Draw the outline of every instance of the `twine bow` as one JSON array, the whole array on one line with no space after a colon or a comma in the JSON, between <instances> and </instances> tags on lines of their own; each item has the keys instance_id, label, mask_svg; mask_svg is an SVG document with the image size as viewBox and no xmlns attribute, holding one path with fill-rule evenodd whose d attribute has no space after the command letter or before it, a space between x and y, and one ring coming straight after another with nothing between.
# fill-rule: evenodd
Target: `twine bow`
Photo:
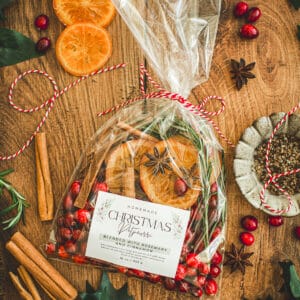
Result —
<instances>
[{"instance_id":1,"label":"twine bow","mask_svg":"<svg viewBox=\"0 0 300 300\"><path fill-rule=\"evenodd\" d=\"M35 130L25 142L22 147L12 154L0 156L0 161L7 161L15 158L25 151L29 146L38 132L39 132L44 124L55 104L56 100L69 90L88 78L93 76L125 67L127 65L123 63L116 65L101 69L90 74L79 78L71 83L63 89L59 90L56 81L46 72L36 69L26 71L21 74L14 80L9 89L8 98L9 103L16 111L23 113L33 113L47 107L46 111L42 119L38 124ZM227 141L233 148L234 146L222 133L218 127L209 117L218 115L224 111L225 107L225 102L221 97L215 96L210 96L206 98L197 106L192 104L178 94L169 92L161 88L158 83L155 82L149 74L143 65L141 65L140 79L141 83L141 97L136 98L123 102L123 103L98 114L98 117L109 113L140 100L152 98L167 98L172 100L176 100L183 104L186 108L195 114L201 116L210 122L223 139ZM53 96L44 102L39 106L29 109L25 109L16 105L13 99L13 91L19 80L30 74L39 74L44 76L49 80L53 87ZM212 99L218 99L221 103L221 108L216 112L208 112L203 108L207 102ZM144 74L148 77L149 81L160 91L147 94L145 94L144 81Z\"/></svg>"},{"instance_id":2,"label":"twine bow","mask_svg":"<svg viewBox=\"0 0 300 300\"><path fill-rule=\"evenodd\" d=\"M162 88L151 76L143 64L140 64L140 88L141 96L125 101L122 103L104 111L97 114L97 116L102 116L134 103L143 100L153 98L161 98L169 99L173 101L177 101L183 105L187 110L196 115L200 116L209 122L214 128L221 138L225 140L231 147L235 147L231 141L227 139L220 129L216 124L211 118L213 116L217 116L223 112L225 108L225 103L224 99L220 97L215 95L209 96L205 98L201 101L199 105L195 105L190 102L179 94L170 92ZM209 100L217 100L221 103L221 107L218 111L210 112L205 109L204 108ZM145 90L144 79L144 75L148 80L158 91L153 92L146 94Z\"/></svg>"},{"instance_id":3,"label":"twine bow","mask_svg":"<svg viewBox=\"0 0 300 300\"><path fill-rule=\"evenodd\" d=\"M0 156L0 161L4 161L13 159L20 155L30 145L36 135L41 129L49 115L55 104L56 100L70 89L88 78L93 76L125 67L125 64L119 64L113 66L101 69L90 74L79 78L71 83L63 89L59 91L56 81L47 73L43 71L35 69L26 71L18 76L13 82L9 88L8 99L9 104L17 111L23 113L31 113L36 112L46 107L48 107L42 119L37 126L35 130L22 147L12 154L8 155ZM19 80L30 74L39 74L45 76L49 80L53 87L53 96L44 102L39 106L33 108L27 109L22 108L16 105L13 100L13 91Z\"/></svg>"},{"instance_id":4,"label":"twine bow","mask_svg":"<svg viewBox=\"0 0 300 300\"><path fill-rule=\"evenodd\" d=\"M276 173L272 174L272 172L270 168L270 164L269 157L271 149L272 141L276 133L282 125L296 110L300 109L300 102L295 107L288 112L277 124L272 132L267 145L267 149L265 158L266 162L265 166L269 177L267 181L264 183L263 188L260 193L260 199L263 206L273 214L280 215L286 213L290 211L292 205L292 201L291 197L277 182L278 179L284 176L287 176L298 173L300 172L300 168L292 170L287 171L283 173ZM270 184L272 184L280 191L286 196L289 202L287 207L284 209L275 209L270 206L267 202L265 198L265 193L267 189Z\"/></svg>"}]
</instances>

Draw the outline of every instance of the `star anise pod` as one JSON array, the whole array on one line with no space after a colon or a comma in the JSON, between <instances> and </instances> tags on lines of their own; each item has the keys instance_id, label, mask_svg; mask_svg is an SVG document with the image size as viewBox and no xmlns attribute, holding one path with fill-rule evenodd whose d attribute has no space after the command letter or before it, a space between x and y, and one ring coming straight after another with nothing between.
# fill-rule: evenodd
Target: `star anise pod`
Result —
<instances>
[{"instance_id":1,"label":"star anise pod","mask_svg":"<svg viewBox=\"0 0 300 300\"><path fill-rule=\"evenodd\" d=\"M245 270L246 266L253 266L253 264L247 259L250 257L255 253L253 252L245 253L244 250L245 250L245 246L244 245L238 250L236 246L232 243L231 247L231 251L225 251L225 254L228 259L223 265L227 265L231 267L231 273L239 269L242 273L243 274L245 274Z\"/></svg>"},{"instance_id":2,"label":"star anise pod","mask_svg":"<svg viewBox=\"0 0 300 300\"><path fill-rule=\"evenodd\" d=\"M165 169L172 171L172 167L169 164L171 160L170 159L168 156L167 148L166 147L162 153L159 153L158 149L155 146L153 149L154 155L153 155L149 153L145 153L145 154L149 159L144 165L148 167L153 167L153 173L155 176L160 172L161 174L165 174Z\"/></svg>"},{"instance_id":3,"label":"star anise pod","mask_svg":"<svg viewBox=\"0 0 300 300\"><path fill-rule=\"evenodd\" d=\"M252 79L256 77L253 73L249 72L254 68L255 65L255 62L253 62L247 65L245 61L242 57L239 62L233 59L231 59L231 64L232 70L230 71L233 75L231 78L235 80L237 89L239 90L244 86L242 85L246 85L248 81L248 79Z\"/></svg>"},{"instance_id":4,"label":"star anise pod","mask_svg":"<svg viewBox=\"0 0 300 300\"><path fill-rule=\"evenodd\" d=\"M200 176L197 176L197 171L198 165L196 163L189 169L187 169L183 167L180 167L180 171L182 172L182 178L186 183L188 186L192 186L192 182L202 179L201 178Z\"/></svg>"}]
</instances>

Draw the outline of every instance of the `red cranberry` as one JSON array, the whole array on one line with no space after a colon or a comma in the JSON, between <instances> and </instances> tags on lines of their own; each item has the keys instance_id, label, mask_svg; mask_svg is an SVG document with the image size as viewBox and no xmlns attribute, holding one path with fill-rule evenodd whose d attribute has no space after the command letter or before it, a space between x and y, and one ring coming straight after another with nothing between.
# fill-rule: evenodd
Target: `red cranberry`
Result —
<instances>
[{"instance_id":1,"label":"red cranberry","mask_svg":"<svg viewBox=\"0 0 300 300\"><path fill-rule=\"evenodd\" d=\"M184 242L185 242L189 241L192 237L193 235L192 231L188 228L186 232Z\"/></svg>"},{"instance_id":2,"label":"red cranberry","mask_svg":"<svg viewBox=\"0 0 300 300\"><path fill-rule=\"evenodd\" d=\"M66 251L71 254L72 254L76 253L77 249L77 248L76 244L71 241L67 241L64 246Z\"/></svg>"},{"instance_id":3,"label":"red cranberry","mask_svg":"<svg viewBox=\"0 0 300 300\"><path fill-rule=\"evenodd\" d=\"M214 278L218 276L221 272L221 270L219 266L215 265L211 265L210 268L210 273L211 277L215 277Z\"/></svg>"},{"instance_id":4,"label":"red cranberry","mask_svg":"<svg viewBox=\"0 0 300 300\"><path fill-rule=\"evenodd\" d=\"M256 230L258 225L258 221L256 217L249 215L245 216L241 219L241 225L244 229L248 231L252 231Z\"/></svg>"},{"instance_id":5,"label":"red cranberry","mask_svg":"<svg viewBox=\"0 0 300 300\"><path fill-rule=\"evenodd\" d=\"M162 282L161 281L161 276L158 276L160 275L150 273L148 278L149 280L150 281L154 283Z\"/></svg>"},{"instance_id":6,"label":"red cranberry","mask_svg":"<svg viewBox=\"0 0 300 300\"><path fill-rule=\"evenodd\" d=\"M183 179L180 178L176 179L176 180L174 184L174 191L178 196L182 196L186 193L188 188L186 183Z\"/></svg>"},{"instance_id":7,"label":"red cranberry","mask_svg":"<svg viewBox=\"0 0 300 300\"><path fill-rule=\"evenodd\" d=\"M216 227L213 233L212 232L211 241L213 241L221 232L221 228L220 227Z\"/></svg>"},{"instance_id":8,"label":"red cranberry","mask_svg":"<svg viewBox=\"0 0 300 300\"><path fill-rule=\"evenodd\" d=\"M217 206L217 202L218 198L217 200L217 195L212 195L209 200L209 207L212 208L216 208Z\"/></svg>"},{"instance_id":9,"label":"red cranberry","mask_svg":"<svg viewBox=\"0 0 300 300\"><path fill-rule=\"evenodd\" d=\"M269 216L268 220L269 224L270 225L276 227L283 225L284 221L283 217L281 216Z\"/></svg>"},{"instance_id":10,"label":"red cranberry","mask_svg":"<svg viewBox=\"0 0 300 300\"><path fill-rule=\"evenodd\" d=\"M215 182L211 185L210 190L211 193L216 193L218 190L218 186L216 182Z\"/></svg>"},{"instance_id":11,"label":"red cranberry","mask_svg":"<svg viewBox=\"0 0 300 300\"><path fill-rule=\"evenodd\" d=\"M186 277L186 272L187 270L185 266L181 264L179 264L177 268L176 275L175 274L175 279L176 281L180 281Z\"/></svg>"},{"instance_id":12,"label":"red cranberry","mask_svg":"<svg viewBox=\"0 0 300 300\"><path fill-rule=\"evenodd\" d=\"M294 233L296 238L299 240L300 240L300 226L296 226L294 229Z\"/></svg>"},{"instance_id":13,"label":"red cranberry","mask_svg":"<svg viewBox=\"0 0 300 300\"><path fill-rule=\"evenodd\" d=\"M215 295L217 293L218 287L216 281L213 279L207 279L206 283L205 284L205 291L207 295Z\"/></svg>"},{"instance_id":14,"label":"red cranberry","mask_svg":"<svg viewBox=\"0 0 300 300\"><path fill-rule=\"evenodd\" d=\"M73 213L69 212L65 214L64 219L64 225L67 227L71 227L76 225L76 222L75 222Z\"/></svg>"},{"instance_id":15,"label":"red cranberry","mask_svg":"<svg viewBox=\"0 0 300 300\"><path fill-rule=\"evenodd\" d=\"M254 7L250 9L247 15L247 21L250 23L256 22L260 17L261 15L261 11L258 7Z\"/></svg>"},{"instance_id":16,"label":"red cranberry","mask_svg":"<svg viewBox=\"0 0 300 300\"><path fill-rule=\"evenodd\" d=\"M206 277L201 275L198 276L194 279L193 284L198 287L200 287L204 286L204 285L206 281Z\"/></svg>"},{"instance_id":17,"label":"red cranberry","mask_svg":"<svg viewBox=\"0 0 300 300\"><path fill-rule=\"evenodd\" d=\"M219 251L215 251L217 252L213 255L211 262L212 264L217 265L221 263L223 258Z\"/></svg>"},{"instance_id":18,"label":"red cranberry","mask_svg":"<svg viewBox=\"0 0 300 300\"><path fill-rule=\"evenodd\" d=\"M37 16L34 22L35 25L37 29L42 30L46 30L48 27L49 23L49 19L47 15L43 14L42 14L38 16Z\"/></svg>"},{"instance_id":19,"label":"red cranberry","mask_svg":"<svg viewBox=\"0 0 300 300\"><path fill-rule=\"evenodd\" d=\"M186 271L186 276L191 277L195 277L197 274L197 269L190 267L188 267Z\"/></svg>"},{"instance_id":20,"label":"red cranberry","mask_svg":"<svg viewBox=\"0 0 300 300\"><path fill-rule=\"evenodd\" d=\"M45 247L45 250L47 254L51 254L55 253L56 247L56 245L52 243L47 243Z\"/></svg>"},{"instance_id":21,"label":"red cranberry","mask_svg":"<svg viewBox=\"0 0 300 300\"><path fill-rule=\"evenodd\" d=\"M36 44L36 50L41 53L43 53L47 51L51 46L51 42L49 38L45 37L43 37L39 39Z\"/></svg>"},{"instance_id":22,"label":"red cranberry","mask_svg":"<svg viewBox=\"0 0 300 300\"><path fill-rule=\"evenodd\" d=\"M120 266L116 268L118 269L118 271L125 274L126 272L127 274L128 268Z\"/></svg>"},{"instance_id":23,"label":"red cranberry","mask_svg":"<svg viewBox=\"0 0 300 300\"><path fill-rule=\"evenodd\" d=\"M191 267L196 268L198 267L200 262L197 257L197 254L195 253L189 253L187 256L186 261L187 265Z\"/></svg>"},{"instance_id":24,"label":"red cranberry","mask_svg":"<svg viewBox=\"0 0 300 300\"><path fill-rule=\"evenodd\" d=\"M134 275L140 278L145 278L145 272L141 271L142 270L133 269L132 271Z\"/></svg>"},{"instance_id":25,"label":"red cranberry","mask_svg":"<svg viewBox=\"0 0 300 300\"><path fill-rule=\"evenodd\" d=\"M259 34L259 32L257 28L254 25L250 24L246 24L241 27L240 32L241 36L245 38L250 39L256 38Z\"/></svg>"},{"instance_id":26,"label":"red cranberry","mask_svg":"<svg viewBox=\"0 0 300 300\"><path fill-rule=\"evenodd\" d=\"M175 290L176 288L176 283L174 279L169 278L165 278L164 283L165 288L169 290Z\"/></svg>"},{"instance_id":27,"label":"red cranberry","mask_svg":"<svg viewBox=\"0 0 300 300\"><path fill-rule=\"evenodd\" d=\"M74 200L77 197L80 191L81 187L81 182L79 181L74 181L71 186L70 188L70 192Z\"/></svg>"},{"instance_id":28,"label":"red cranberry","mask_svg":"<svg viewBox=\"0 0 300 300\"><path fill-rule=\"evenodd\" d=\"M193 287L191 291L192 295L193 295L200 298L203 294L203 293L202 289L198 289L194 287Z\"/></svg>"},{"instance_id":29,"label":"red cranberry","mask_svg":"<svg viewBox=\"0 0 300 300\"><path fill-rule=\"evenodd\" d=\"M248 4L245 2L238 2L235 7L234 12L235 16L238 17L244 16L247 12L248 10Z\"/></svg>"},{"instance_id":30,"label":"red cranberry","mask_svg":"<svg viewBox=\"0 0 300 300\"><path fill-rule=\"evenodd\" d=\"M57 224L59 227L63 227L64 225L64 217L63 216L59 216L57 220Z\"/></svg>"},{"instance_id":31,"label":"red cranberry","mask_svg":"<svg viewBox=\"0 0 300 300\"><path fill-rule=\"evenodd\" d=\"M72 237L72 231L68 228L64 228L66 227L60 229L60 235L63 239L68 240L70 240Z\"/></svg>"},{"instance_id":32,"label":"red cranberry","mask_svg":"<svg viewBox=\"0 0 300 300\"><path fill-rule=\"evenodd\" d=\"M183 293L185 293L189 292L190 288L189 284L187 282L183 281L179 282L179 291Z\"/></svg>"},{"instance_id":33,"label":"red cranberry","mask_svg":"<svg viewBox=\"0 0 300 300\"><path fill-rule=\"evenodd\" d=\"M87 224L90 220L91 216L89 211L85 209L81 209L77 210L74 214L74 217L77 222L81 224Z\"/></svg>"},{"instance_id":34,"label":"red cranberry","mask_svg":"<svg viewBox=\"0 0 300 300\"><path fill-rule=\"evenodd\" d=\"M300 240L300 226L296 226L294 229L294 233L296 238Z\"/></svg>"},{"instance_id":35,"label":"red cranberry","mask_svg":"<svg viewBox=\"0 0 300 300\"><path fill-rule=\"evenodd\" d=\"M65 197L63 201L63 208L67 211L69 211L73 209L73 200L70 194L68 193Z\"/></svg>"},{"instance_id":36,"label":"red cranberry","mask_svg":"<svg viewBox=\"0 0 300 300\"><path fill-rule=\"evenodd\" d=\"M64 246L61 245L58 249L58 255L62 258L68 258L69 256L69 255L66 251L64 247Z\"/></svg>"},{"instance_id":37,"label":"red cranberry","mask_svg":"<svg viewBox=\"0 0 300 300\"><path fill-rule=\"evenodd\" d=\"M208 264L201 262L200 263L198 267L198 270L200 274L206 275L208 274L210 270Z\"/></svg>"},{"instance_id":38,"label":"red cranberry","mask_svg":"<svg viewBox=\"0 0 300 300\"><path fill-rule=\"evenodd\" d=\"M73 255L72 258L73 261L78 264L82 264L87 262L87 260L85 256L79 255Z\"/></svg>"},{"instance_id":39,"label":"red cranberry","mask_svg":"<svg viewBox=\"0 0 300 300\"><path fill-rule=\"evenodd\" d=\"M86 236L86 232L79 229L75 229L74 231L73 229L72 238L75 241L81 242L80 241L84 240L84 239Z\"/></svg>"},{"instance_id":40,"label":"red cranberry","mask_svg":"<svg viewBox=\"0 0 300 300\"><path fill-rule=\"evenodd\" d=\"M255 239L254 238L253 234L248 232L242 232L240 235L240 240L244 245L249 246L253 244Z\"/></svg>"},{"instance_id":41,"label":"red cranberry","mask_svg":"<svg viewBox=\"0 0 300 300\"><path fill-rule=\"evenodd\" d=\"M188 253L189 253L189 249L187 245L185 245L187 244L183 245L181 253L180 260L185 261Z\"/></svg>"},{"instance_id":42,"label":"red cranberry","mask_svg":"<svg viewBox=\"0 0 300 300\"><path fill-rule=\"evenodd\" d=\"M99 191L108 192L108 187L106 183L104 182L96 182L96 183L93 188L93 192L95 193Z\"/></svg>"}]
</instances>

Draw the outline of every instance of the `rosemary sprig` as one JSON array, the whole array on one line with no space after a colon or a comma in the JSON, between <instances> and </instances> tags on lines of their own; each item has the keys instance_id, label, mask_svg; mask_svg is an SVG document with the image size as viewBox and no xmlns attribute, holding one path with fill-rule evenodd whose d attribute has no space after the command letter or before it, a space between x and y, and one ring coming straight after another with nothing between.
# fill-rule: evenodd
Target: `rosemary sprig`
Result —
<instances>
[{"instance_id":1,"label":"rosemary sprig","mask_svg":"<svg viewBox=\"0 0 300 300\"><path fill-rule=\"evenodd\" d=\"M15 226L20 220L20 219L24 217L24 212L25 208L29 207L29 203L26 200L23 195L22 195L6 180L3 178L14 171L13 169L9 169L1 172L0 173L0 196L2 196L4 188L6 190L7 190L10 195L12 200L12 204L4 209L0 210L0 217L2 217L15 209L17 210L17 214L14 216L8 219L3 221L2 223L5 227L4 226L3 230L6 230Z\"/></svg>"},{"instance_id":2,"label":"rosemary sprig","mask_svg":"<svg viewBox=\"0 0 300 300\"><path fill-rule=\"evenodd\" d=\"M222 211L220 215L220 219L210 225L208 212L209 208L209 200L212 195L210 188L210 180L212 173L212 164L210 160L209 149L209 145L207 145L201 136L209 136L209 132L206 132L205 126L201 127L205 131L200 134L194 129L192 125L185 121L176 117L170 117L166 116L164 117L158 118L150 124L147 124L142 130L159 139L167 139L174 135L180 135L189 139L194 145L198 151L199 159L199 163L201 171L201 194L198 200L200 202L204 205L203 218L195 224L193 220L191 223L191 227L201 228L203 233L201 236L198 236L196 241L194 241L197 245L203 242L206 248L209 244L213 233L219 222L224 225L225 217L226 207L222 208ZM223 165L221 174L218 179L218 186L223 192L225 189L223 181L225 176L224 169L224 165Z\"/></svg>"}]
</instances>

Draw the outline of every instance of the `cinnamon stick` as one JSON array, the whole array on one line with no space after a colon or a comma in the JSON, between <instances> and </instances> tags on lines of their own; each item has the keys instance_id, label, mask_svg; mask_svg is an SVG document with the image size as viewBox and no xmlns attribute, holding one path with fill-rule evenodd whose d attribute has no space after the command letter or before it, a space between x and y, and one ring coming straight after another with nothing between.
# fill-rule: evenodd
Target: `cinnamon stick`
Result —
<instances>
[{"instance_id":1,"label":"cinnamon stick","mask_svg":"<svg viewBox=\"0 0 300 300\"><path fill-rule=\"evenodd\" d=\"M42 285L37 279L37 282L47 295L51 300L58 300Z\"/></svg>"},{"instance_id":2,"label":"cinnamon stick","mask_svg":"<svg viewBox=\"0 0 300 300\"><path fill-rule=\"evenodd\" d=\"M30 294L22 285L20 281L18 276L11 272L9 272L9 275L11 279L13 284L17 290L19 294L23 299L28 300L33 300L32 296Z\"/></svg>"},{"instance_id":3,"label":"cinnamon stick","mask_svg":"<svg viewBox=\"0 0 300 300\"><path fill-rule=\"evenodd\" d=\"M47 148L46 137L45 133L38 133L35 138L36 165L37 187L38 208L39 214L41 221L47 221L53 219L54 209L54 203L50 173L49 165Z\"/></svg>"},{"instance_id":4,"label":"cinnamon stick","mask_svg":"<svg viewBox=\"0 0 300 300\"><path fill-rule=\"evenodd\" d=\"M134 167L130 166L128 167L126 167L126 168L122 174L122 187L124 196L135 198L135 180Z\"/></svg>"},{"instance_id":5,"label":"cinnamon stick","mask_svg":"<svg viewBox=\"0 0 300 300\"><path fill-rule=\"evenodd\" d=\"M111 140L109 144L107 146L104 152L100 151L97 151L93 158L92 162L88 168L87 173L82 183L80 191L76 199L75 198L74 206L81 208L85 206L87 199L97 177L98 173L105 158L112 145L113 141Z\"/></svg>"},{"instance_id":6,"label":"cinnamon stick","mask_svg":"<svg viewBox=\"0 0 300 300\"><path fill-rule=\"evenodd\" d=\"M143 139L156 143L158 142L158 139L150 135L132 127L129 125L121 121L117 123L117 126L122 129L129 132L130 133Z\"/></svg>"},{"instance_id":7,"label":"cinnamon stick","mask_svg":"<svg viewBox=\"0 0 300 300\"><path fill-rule=\"evenodd\" d=\"M18 272L21 278L25 284L30 293L31 293L33 300L41 300L41 298L37 289L30 275L24 267L25 266L20 265L17 269Z\"/></svg>"},{"instance_id":8,"label":"cinnamon stick","mask_svg":"<svg viewBox=\"0 0 300 300\"><path fill-rule=\"evenodd\" d=\"M7 250L27 269L29 273L47 289L55 297L62 300L66 300L75 299L78 293L76 289L56 270L36 248L32 245L30 241L25 238L20 232L16 232L11 238L11 239L6 245Z\"/></svg>"}]
</instances>

